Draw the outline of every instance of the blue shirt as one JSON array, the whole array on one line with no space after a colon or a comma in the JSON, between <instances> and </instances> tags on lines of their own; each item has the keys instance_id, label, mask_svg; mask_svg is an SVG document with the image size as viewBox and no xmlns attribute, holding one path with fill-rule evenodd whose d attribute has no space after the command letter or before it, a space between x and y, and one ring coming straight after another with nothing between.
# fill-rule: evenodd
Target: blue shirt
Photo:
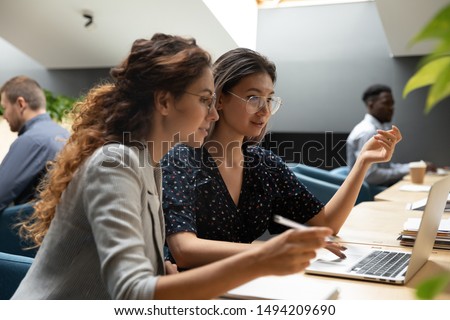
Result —
<instances>
[{"instance_id":1,"label":"blue shirt","mask_svg":"<svg viewBox=\"0 0 450 320\"><path fill-rule=\"evenodd\" d=\"M19 132L18 138L13 142L7 154L0 165L0 212L11 204L18 204L27 202L35 198L36 188L41 178L45 175L47 162L53 160L62 147L69 136L69 132L53 121L48 114L41 114L26 122Z\"/></svg>"},{"instance_id":2,"label":"blue shirt","mask_svg":"<svg viewBox=\"0 0 450 320\"><path fill-rule=\"evenodd\" d=\"M205 148L194 149L183 145L177 145L163 158L161 165L163 172L163 209L165 217L167 235L185 231L194 233L200 238L233 242L250 243L258 238L267 230L271 233L279 233L287 229L273 222L273 216L278 214L301 223L308 221L322 209L323 204L308 191L279 157L269 151L257 146L243 146L244 160L243 180L238 205L235 204L223 180L214 160Z\"/></svg>"}]
</instances>

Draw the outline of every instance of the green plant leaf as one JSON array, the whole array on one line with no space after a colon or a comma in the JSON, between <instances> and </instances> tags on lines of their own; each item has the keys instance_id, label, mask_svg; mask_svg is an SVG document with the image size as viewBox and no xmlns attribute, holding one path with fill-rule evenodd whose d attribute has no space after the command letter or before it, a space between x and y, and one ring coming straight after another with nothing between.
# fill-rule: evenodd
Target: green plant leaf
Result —
<instances>
[{"instance_id":1,"label":"green plant leaf","mask_svg":"<svg viewBox=\"0 0 450 320\"><path fill-rule=\"evenodd\" d=\"M450 95L450 57L446 59L449 61L446 67L443 68L429 91L426 103L425 113L430 112L435 105L446 97Z\"/></svg>"},{"instance_id":2,"label":"green plant leaf","mask_svg":"<svg viewBox=\"0 0 450 320\"><path fill-rule=\"evenodd\" d=\"M439 76L443 71L447 70L450 64L450 56L446 56L446 57L433 60L426 64L415 73L409 80L405 86L403 92L403 99L412 91L419 88L435 83Z\"/></svg>"},{"instance_id":3,"label":"green plant leaf","mask_svg":"<svg viewBox=\"0 0 450 320\"><path fill-rule=\"evenodd\" d=\"M428 94L425 109L426 115L440 101L450 95L450 8L450 4L448 4L440 10L414 38L410 41L410 45L414 44L421 41L429 39L438 39L437 45L433 52L428 55L421 60L418 65L419 70L411 77L405 86L403 92L403 99L412 91L425 86L432 85Z\"/></svg>"},{"instance_id":4,"label":"green plant leaf","mask_svg":"<svg viewBox=\"0 0 450 320\"><path fill-rule=\"evenodd\" d=\"M410 43L412 44L428 39L448 39L450 36L450 5L447 6L440 10L416 36L412 39Z\"/></svg>"},{"instance_id":5,"label":"green plant leaf","mask_svg":"<svg viewBox=\"0 0 450 320\"><path fill-rule=\"evenodd\" d=\"M433 52L421 59L418 65L418 69L422 68L425 65L433 61L441 58L450 57L450 41L448 45L448 50L444 51L437 51Z\"/></svg>"},{"instance_id":6,"label":"green plant leaf","mask_svg":"<svg viewBox=\"0 0 450 320\"><path fill-rule=\"evenodd\" d=\"M47 111L52 119L61 122L66 115L72 108L73 105L77 100L63 95L59 95L55 96L50 90L44 89L45 94L47 102Z\"/></svg>"},{"instance_id":7,"label":"green plant leaf","mask_svg":"<svg viewBox=\"0 0 450 320\"><path fill-rule=\"evenodd\" d=\"M450 283L450 271L433 277L426 280L419 285L416 290L416 296L420 299L427 299L427 300L435 298L438 294L444 290L448 283Z\"/></svg>"}]
</instances>

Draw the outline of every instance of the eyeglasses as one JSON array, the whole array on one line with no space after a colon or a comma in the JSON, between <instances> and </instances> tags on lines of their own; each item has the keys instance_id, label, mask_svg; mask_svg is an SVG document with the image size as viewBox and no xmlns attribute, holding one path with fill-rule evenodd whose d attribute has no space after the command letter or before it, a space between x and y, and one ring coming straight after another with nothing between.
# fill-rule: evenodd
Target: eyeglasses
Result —
<instances>
[{"instance_id":1,"label":"eyeglasses","mask_svg":"<svg viewBox=\"0 0 450 320\"><path fill-rule=\"evenodd\" d=\"M279 97L275 97L251 96L247 99L245 99L233 93L234 92L227 91L228 93L245 102L246 102L246 111L250 114L254 114L258 112L262 109L268 107L270 113L273 115L277 112L282 104L282 99Z\"/></svg>"},{"instance_id":2,"label":"eyeglasses","mask_svg":"<svg viewBox=\"0 0 450 320\"><path fill-rule=\"evenodd\" d=\"M205 96L193 93L186 91L182 91L185 93L199 97L200 97L200 102L206 106L208 110L208 113L212 111L210 110L215 106L216 100L216 94L214 93L210 96Z\"/></svg>"}]
</instances>

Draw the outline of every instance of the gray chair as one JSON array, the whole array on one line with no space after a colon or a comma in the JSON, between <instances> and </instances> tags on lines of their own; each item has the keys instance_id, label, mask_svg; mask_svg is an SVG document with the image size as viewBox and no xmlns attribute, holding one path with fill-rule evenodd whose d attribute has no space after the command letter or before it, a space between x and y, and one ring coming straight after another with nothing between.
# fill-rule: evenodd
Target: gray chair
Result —
<instances>
[{"instance_id":1,"label":"gray chair","mask_svg":"<svg viewBox=\"0 0 450 320\"><path fill-rule=\"evenodd\" d=\"M22 220L29 217L34 211L32 204L20 204L22 205L12 206L7 208L0 213L0 252L3 252L23 256L34 257L38 249L27 249L31 245L23 241L18 234L18 230L13 226Z\"/></svg>"},{"instance_id":2,"label":"gray chair","mask_svg":"<svg viewBox=\"0 0 450 320\"><path fill-rule=\"evenodd\" d=\"M0 252L0 300L5 300L10 299L18 287L20 283L25 276L34 260L33 258Z\"/></svg>"}]
</instances>

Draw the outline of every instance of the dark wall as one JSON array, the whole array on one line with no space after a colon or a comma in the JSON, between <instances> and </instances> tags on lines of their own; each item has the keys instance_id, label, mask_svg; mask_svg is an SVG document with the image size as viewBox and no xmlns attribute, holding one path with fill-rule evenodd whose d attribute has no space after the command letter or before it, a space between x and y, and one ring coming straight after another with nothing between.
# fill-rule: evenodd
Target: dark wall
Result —
<instances>
[{"instance_id":1,"label":"dark wall","mask_svg":"<svg viewBox=\"0 0 450 320\"><path fill-rule=\"evenodd\" d=\"M356 124L363 119L366 110L361 98L362 92L372 83L383 83L392 87L396 102L393 122L401 129L404 139L397 147L393 161L405 162L423 159L432 161L439 165L450 165L450 99L443 101L427 116L423 112L428 88L424 88L410 94L406 99L402 99L402 92L405 84L416 69L419 57L391 58L388 46L375 4L371 2L360 3L260 10L258 19L257 50L266 55L277 64L278 76L275 92L285 100L282 108L271 121L269 130L277 134L294 132L299 136L317 133L322 136L327 132L349 133Z\"/></svg>"},{"instance_id":2,"label":"dark wall","mask_svg":"<svg viewBox=\"0 0 450 320\"><path fill-rule=\"evenodd\" d=\"M269 132L265 137L261 145L278 155L286 162L304 163L304 164L329 170L338 167L346 165L346 152L345 143L348 133L324 132L325 133L304 132L300 133L296 132Z\"/></svg>"},{"instance_id":3,"label":"dark wall","mask_svg":"<svg viewBox=\"0 0 450 320\"><path fill-rule=\"evenodd\" d=\"M75 69L66 69L62 70L48 70L49 78L48 84L52 89L53 91L70 96L77 97L84 94L95 85L109 79L109 73L110 69L83 69L79 70Z\"/></svg>"}]
</instances>

